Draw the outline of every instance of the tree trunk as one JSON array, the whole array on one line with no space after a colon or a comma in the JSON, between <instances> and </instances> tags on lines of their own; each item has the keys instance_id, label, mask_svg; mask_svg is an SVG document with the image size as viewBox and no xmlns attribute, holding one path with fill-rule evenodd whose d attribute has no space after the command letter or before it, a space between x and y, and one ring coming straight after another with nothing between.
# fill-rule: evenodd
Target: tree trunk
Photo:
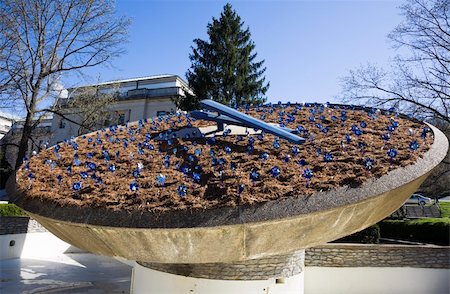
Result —
<instances>
[{"instance_id":1,"label":"tree trunk","mask_svg":"<svg viewBox=\"0 0 450 294\"><path fill-rule=\"evenodd\" d=\"M28 150L28 146L29 138L31 137L33 120L32 121L33 114L30 112L28 112L27 115L23 128L21 139L19 144L19 148L18 152L15 166L15 170L17 171L23 162L23 160Z\"/></svg>"}]
</instances>

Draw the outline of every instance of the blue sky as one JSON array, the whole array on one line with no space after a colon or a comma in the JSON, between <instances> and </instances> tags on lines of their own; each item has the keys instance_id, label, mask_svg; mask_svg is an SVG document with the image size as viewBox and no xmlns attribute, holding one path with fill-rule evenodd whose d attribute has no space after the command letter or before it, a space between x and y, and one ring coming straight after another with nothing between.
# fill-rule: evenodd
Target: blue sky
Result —
<instances>
[{"instance_id":1,"label":"blue sky","mask_svg":"<svg viewBox=\"0 0 450 294\"><path fill-rule=\"evenodd\" d=\"M266 77L271 85L267 93L269 101L334 101L340 90L339 78L347 74L348 70L369 62L384 66L396 54L385 36L403 19L398 8L402 1L248 1L229 1L248 27L249 26L259 59L265 59ZM165 1L117 0L117 13L131 17L133 22L130 28L130 42L124 45L128 52L113 62L114 67L100 67L87 71L93 80L66 80L69 87L93 82L98 79L102 81L159 74L177 74L183 78L190 65L188 57L195 38L207 39L206 27L213 17L218 17L227 1Z\"/></svg>"}]
</instances>

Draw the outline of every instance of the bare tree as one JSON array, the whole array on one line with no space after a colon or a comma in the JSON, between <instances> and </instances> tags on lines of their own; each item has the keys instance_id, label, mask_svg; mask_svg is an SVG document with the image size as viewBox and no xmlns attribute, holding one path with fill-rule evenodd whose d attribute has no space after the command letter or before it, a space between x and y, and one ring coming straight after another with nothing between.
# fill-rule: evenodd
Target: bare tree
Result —
<instances>
[{"instance_id":1,"label":"bare tree","mask_svg":"<svg viewBox=\"0 0 450 294\"><path fill-rule=\"evenodd\" d=\"M72 91L70 98L64 99L59 99L57 104L52 111L63 119L75 124L78 125L78 135L84 134L88 132L96 130L104 126L109 125L112 120L116 118L109 106L117 100L119 95L118 90L118 85L112 85L107 92L103 91L99 86L91 86L79 88Z\"/></svg>"},{"instance_id":2,"label":"bare tree","mask_svg":"<svg viewBox=\"0 0 450 294\"><path fill-rule=\"evenodd\" d=\"M401 52L395 58L389 71L369 64L349 72L349 75L342 79L343 90L342 101L369 105L382 108L394 108L399 111L427 121L437 126L450 138L450 12L450 0L408 0L400 8L405 19L387 36L395 48ZM425 183L421 186L421 190L431 195L437 195L450 192L448 184L450 180L450 153L433 172Z\"/></svg>"},{"instance_id":3,"label":"bare tree","mask_svg":"<svg viewBox=\"0 0 450 294\"><path fill-rule=\"evenodd\" d=\"M432 119L450 123L449 113L450 107L450 0L408 0L400 8L405 18L388 36L394 47L403 53L396 56L390 70L385 70L372 65L363 66L355 70L350 71L348 76L343 78L343 101L348 102L355 102L380 107L389 108L393 107L402 112L411 114L419 118L427 120Z\"/></svg>"},{"instance_id":4,"label":"bare tree","mask_svg":"<svg viewBox=\"0 0 450 294\"><path fill-rule=\"evenodd\" d=\"M0 102L3 107L19 107L26 115L19 147L15 169L19 167L27 151L28 142L31 137L32 132L39 124L44 115L49 111L56 111L54 106L59 94L59 85L61 77L80 70L106 63L123 52L120 45L125 41L129 19L115 15L113 2L108 0L0 0Z\"/></svg>"}]
</instances>

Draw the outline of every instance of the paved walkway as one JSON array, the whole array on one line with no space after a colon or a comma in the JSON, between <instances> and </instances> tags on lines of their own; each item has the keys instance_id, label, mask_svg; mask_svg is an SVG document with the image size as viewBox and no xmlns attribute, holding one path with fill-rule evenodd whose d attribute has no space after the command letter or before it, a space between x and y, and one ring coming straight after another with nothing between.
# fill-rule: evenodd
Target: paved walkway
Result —
<instances>
[{"instance_id":1,"label":"paved walkway","mask_svg":"<svg viewBox=\"0 0 450 294\"><path fill-rule=\"evenodd\" d=\"M111 258L87 254L81 254L69 254L59 255L43 259L12 259L0 261L0 293L11 294L19 293L23 294L40 293L86 293L90 294L111 293L129 293L130 287L131 271L131 267Z\"/></svg>"}]
</instances>

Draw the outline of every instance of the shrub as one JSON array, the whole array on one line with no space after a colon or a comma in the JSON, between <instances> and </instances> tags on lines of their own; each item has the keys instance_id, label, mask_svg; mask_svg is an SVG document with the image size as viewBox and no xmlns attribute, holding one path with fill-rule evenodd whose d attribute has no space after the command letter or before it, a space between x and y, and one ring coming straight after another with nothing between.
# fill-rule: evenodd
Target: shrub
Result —
<instances>
[{"instance_id":1,"label":"shrub","mask_svg":"<svg viewBox=\"0 0 450 294\"><path fill-rule=\"evenodd\" d=\"M409 220L404 221L398 220L385 220L379 223L382 238L391 238L415 241L419 242L432 243L440 245L450 245L450 218L427 218L429 219Z\"/></svg>"},{"instance_id":2,"label":"shrub","mask_svg":"<svg viewBox=\"0 0 450 294\"><path fill-rule=\"evenodd\" d=\"M335 241L333 242L342 243L364 243L368 244L370 243L374 244L379 243L380 233L380 227L376 224L363 230L348 236L342 238Z\"/></svg>"},{"instance_id":3,"label":"shrub","mask_svg":"<svg viewBox=\"0 0 450 294\"><path fill-rule=\"evenodd\" d=\"M16 205L7 203L8 204L0 204L0 216L27 216L27 214L22 210L18 207Z\"/></svg>"}]
</instances>

